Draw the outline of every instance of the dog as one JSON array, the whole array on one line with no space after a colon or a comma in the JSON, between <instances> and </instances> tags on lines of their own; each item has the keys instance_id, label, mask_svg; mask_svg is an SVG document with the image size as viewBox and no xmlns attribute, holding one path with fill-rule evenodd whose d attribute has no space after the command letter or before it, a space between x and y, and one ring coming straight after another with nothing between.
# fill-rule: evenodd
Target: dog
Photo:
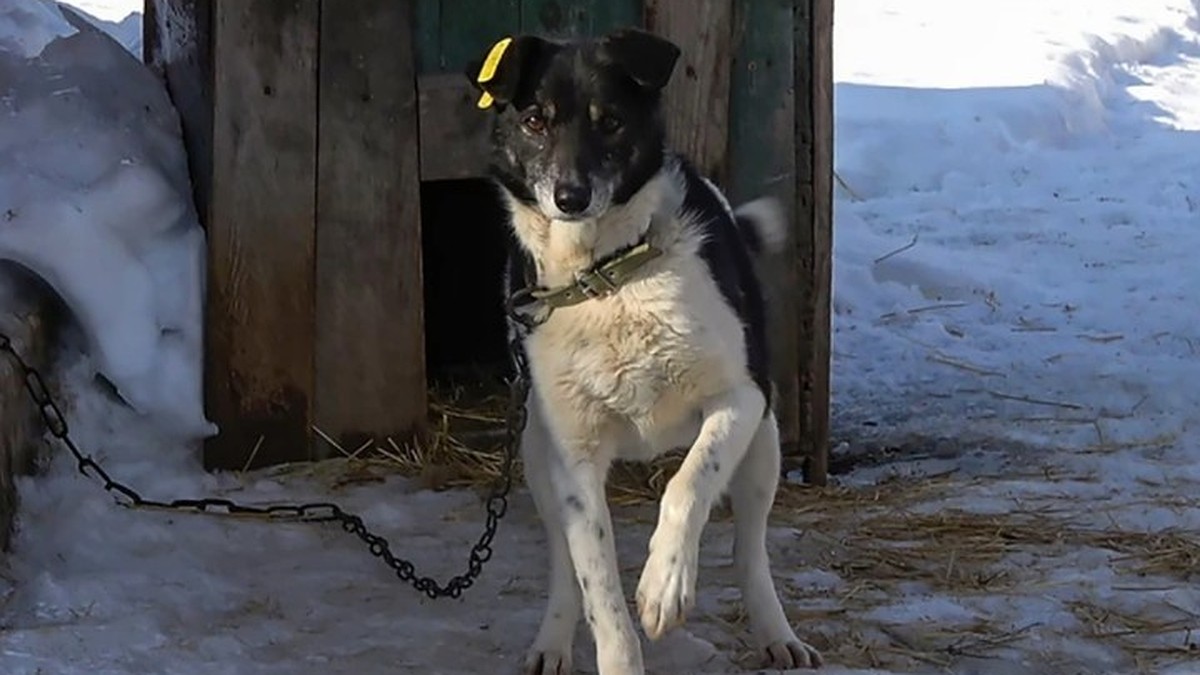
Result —
<instances>
[{"instance_id":1,"label":"dog","mask_svg":"<svg viewBox=\"0 0 1200 675\"><path fill-rule=\"evenodd\" d=\"M753 635L771 668L819 667L820 653L797 637L786 618L770 572L765 539L768 516L779 480L781 455L768 364L763 294L756 267L759 257L782 248L787 229L777 202L759 199L733 209L721 191L667 144L660 98L681 53L677 44L632 27L594 38L558 42L527 34L503 39L465 68L483 108L492 111L490 173L509 212L511 242L503 286L520 318L510 322L528 364L531 386L521 450L526 480L547 534L550 564L549 595L544 617L524 665L527 675L570 674L574 633L580 617L587 617L600 675L642 675L643 653L623 594L604 483L614 459L646 461L675 448L688 448L681 466L666 486L636 596L641 625L651 641L682 624L696 597L699 541L713 505L728 493L735 523L734 562Z\"/></svg>"}]
</instances>

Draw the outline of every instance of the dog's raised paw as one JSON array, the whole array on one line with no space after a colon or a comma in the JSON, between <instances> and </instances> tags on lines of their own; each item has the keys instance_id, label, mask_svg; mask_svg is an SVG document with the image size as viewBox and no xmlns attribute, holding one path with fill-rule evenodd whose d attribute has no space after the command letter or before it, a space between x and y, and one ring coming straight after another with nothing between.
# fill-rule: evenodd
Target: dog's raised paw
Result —
<instances>
[{"instance_id":1,"label":"dog's raised paw","mask_svg":"<svg viewBox=\"0 0 1200 675\"><path fill-rule=\"evenodd\" d=\"M819 651L810 645L798 639L790 639L771 643L766 648L766 667L783 670L803 668L817 668L821 666L823 661Z\"/></svg>"},{"instance_id":2,"label":"dog's raised paw","mask_svg":"<svg viewBox=\"0 0 1200 675\"><path fill-rule=\"evenodd\" d=\"M697 562L695 556L687 556L672 546L652 550L644 567L638 587L637 600L641 622L647 636L652 640L657 640L669 631L685 622L687 613L695 604L695 595Z\"/></svg>"},{"instance_id":3,"label":"dog's raised paw","mask_svg":"<svg viewBox=\"0 0 1200 675\"><path fill-rule=\"evenodd\" d=\"M534 649L527 653L523 675L571 675L572 667L570 655L554 650L542 650Z\"/></svg>"}]
</instances>

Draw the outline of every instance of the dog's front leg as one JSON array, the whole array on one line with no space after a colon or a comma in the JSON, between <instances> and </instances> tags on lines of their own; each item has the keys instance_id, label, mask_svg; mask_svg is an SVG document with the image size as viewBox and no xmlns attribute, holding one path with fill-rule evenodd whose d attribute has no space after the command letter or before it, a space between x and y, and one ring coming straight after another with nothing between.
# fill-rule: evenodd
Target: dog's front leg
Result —
<instances>
[{"instance_id":1,"label":"dog's front leg","mask_svg":"<svg viewBox=\"0 0 1200 675\"><path fill-rule=\"evenodd\" d=\"M604 489L610 458L593 448L585 448L575 444L563 443L561 455L553 465L554 486L559 499L570 555L581 592L586 618L594 638L599 675L643 675L644 671L640 644L627 608L619 575L612 523Z\"/></svg>"},{"instance_id":2,"label":"dog's front leg","mask_svg":"<svg viewBox=\"0 0 1200 675\"><path fill-rule=\"evenodd\" d=\"M762 394L754 385L744 385L710 399L703 407L704 418L698 435L677 472L667 484L661 503L658 522L649 544L649 553L638 587L637 599L642 624L648 637L656 640L671 629L683 623L687 612L694 603L700 538L713 505L725 490L744 455L763 414L766 402Z\"/></svg>"}]
</instances>

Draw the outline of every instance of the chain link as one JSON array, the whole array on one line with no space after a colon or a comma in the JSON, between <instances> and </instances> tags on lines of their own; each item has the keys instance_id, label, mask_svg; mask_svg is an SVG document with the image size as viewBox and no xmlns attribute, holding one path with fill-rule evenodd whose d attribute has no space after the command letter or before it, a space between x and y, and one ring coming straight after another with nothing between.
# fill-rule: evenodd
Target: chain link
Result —
<instances>
[{"instance_id":1,"label":"chain link","mask_svg":"<svg viewBox=\"0 0 1200 675\"><path fill-rule=\"evenodd\" d=\"M114 479L89 455L84 454L71 438L66 418L52 397L41 374L23 359L7 335L0 333L0 352L13 363L49 432L68 449L75 459L80 473L101 483L105 490L116 497L118 503L129 508L180 511L220 515L314 522L339 522L345 532L356 536L366 544L370 553L379 558L402 580L431 599L457 598L474 583L493 554L493 543L500 521L507 512L514 462L527 420L526 404L530 388L528 365L522 343L527 324L519 323L509 339L508 346L514 372L508 383L509 401L505 419L504 466L501 476L487 498L484 531L469 552L466 572L453 577L443 585L431 577L418 575L413 563L392 553L389 543L386 539L370 531L359 516L344 510L336 503L322 502L260 506L246 505L222 498L178 499L170 501L158 501L145 498L134 489Z\"/></svg>"}]
</instances>

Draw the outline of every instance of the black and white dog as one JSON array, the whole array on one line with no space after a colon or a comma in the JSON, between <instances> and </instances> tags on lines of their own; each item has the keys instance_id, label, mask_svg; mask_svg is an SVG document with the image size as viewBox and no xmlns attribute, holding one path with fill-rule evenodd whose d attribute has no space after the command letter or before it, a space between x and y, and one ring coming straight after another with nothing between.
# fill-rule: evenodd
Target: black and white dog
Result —
<instances>
[{"instance_id":1,"label":"black and white dog","mask_svg":"<svg viewBox=\"0 0 1200 675\"><path fill-rule=\"evenodd\" d=\"M782 246L786 227L776 203L760 199L733 210L719 190L666 147L660 99L680 53L678 46L644 31L625 29L594 39L562 43L525 35L501 40L466 72L480 92L479 108L494 108L492 172L509 207L514 240L505 282L509 288L529 287L523 298L534 325L523 340L532 382L528 424L521 443L525 475L548 535L551 572L548 606L525 668L530 675L570 673L574 631L583 614L591 627L600 675L641 675L644 671L641 647L623 596L604 485L613 459L648 460L672 448L689 447L681 467L667 485L636 594L641 624L651 640L682 624L695 599L699 541L713 505L728 491L735 519L735 563L753 634L773 668L814 667L821 657L790 628L772 580L765 541L767 520L779 478L780 452L776 419L772 410L762 294L755 267L757 255Z\"/></svg>"}]
</instances>

